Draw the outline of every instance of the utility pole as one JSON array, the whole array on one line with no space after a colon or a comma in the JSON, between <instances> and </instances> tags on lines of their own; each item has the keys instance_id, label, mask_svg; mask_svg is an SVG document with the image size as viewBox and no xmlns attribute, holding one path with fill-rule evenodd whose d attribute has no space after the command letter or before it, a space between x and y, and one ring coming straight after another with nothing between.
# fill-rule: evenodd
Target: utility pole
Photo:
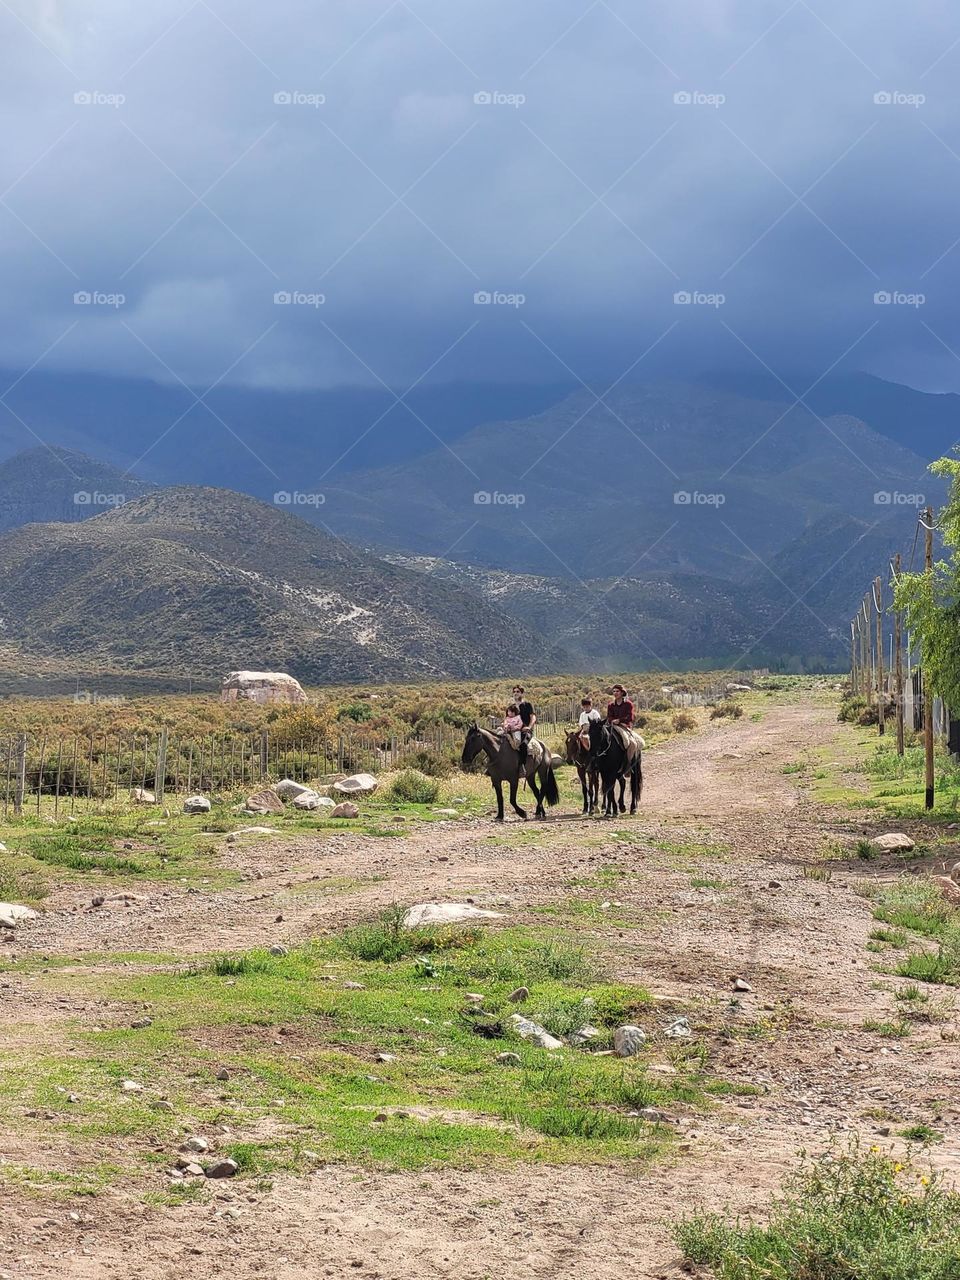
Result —
<instances>
[{"instance_id":1,"label":"utility pole","mask_svg":"<svg viewBox=\"0 0 960 1280\"><path fill-rule=\"evenodd\" d=\"M896 606L894 612L894 647L897 749L898 756L904 756L904 687L902 653L902 613ZM893 570L894 592L899 581L901 569L901 556L899 552L895 556Z\"/></svg>"},{"instance_id":2,"label":"utility pole","mask_svg":"<svg viewBox=\"0 0 960 1280\"><path fill-rule=\"evenodd\" d=\"M874 601L876 613L876 641L877 659L876 672L878 707L878 733L882 736L885 732L885 699L883 649L883 608L882 581L881 577L877 576L874 583Z\"/></svg>"},{"instance_id":3,"label":"utility pole","mask_svg":"<svg viewBox=\"0 0 960 1280\"><path fill-rule=\"evenodd\" d=\"M933 719L933 693L930 683L927 662L928 654L922 654L922 661L925 761L925 808L930 811L934 806L934 742ZM933 568L933 508L926 507L922 521L925 532L925 574L932 580Z\"/></svg>"}]
</instances>

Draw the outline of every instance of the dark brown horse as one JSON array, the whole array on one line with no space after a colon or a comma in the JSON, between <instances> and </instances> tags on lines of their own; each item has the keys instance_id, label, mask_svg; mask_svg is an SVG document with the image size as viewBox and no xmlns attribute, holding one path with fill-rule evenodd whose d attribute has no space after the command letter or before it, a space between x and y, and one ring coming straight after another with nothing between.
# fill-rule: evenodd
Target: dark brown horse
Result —
<instances>
[{"instance_id":1,"label":"dark brown horse","mask_svg":"<svg viewBox=\"0 0 960 1280\"><path fill-rule=\"evenodd\" d=\"M591 761L589 749L583 747L579 728L565 735L565 756L567 763L575 767L581 784L583 800L583 814L588 815L593 814L599 806L599 771Z\"/></svg>"},{"instance_id":2,"label":"dark brown horse","mask_svg":"<svg viewBox=\"0 0 960 1280\"><path fill-rule=\"evenodd\" d=\"M529 742L525 766L521 768L518 751L506 737L481 728L474 723L468 730L461 758L464 766L470 765L482 751L487 754L488 760L487 771L496 794L498 810L497 821L504 821L504 799L502 787L504 782L508 782L511 807L525 821L528 813L517 804L517 790L521 777L525 778L536 800L536 818L545 818L544 800L551 806L559 802L559 792L553 768L551 752L535 738Z\"/></svg>"}]
</instances>

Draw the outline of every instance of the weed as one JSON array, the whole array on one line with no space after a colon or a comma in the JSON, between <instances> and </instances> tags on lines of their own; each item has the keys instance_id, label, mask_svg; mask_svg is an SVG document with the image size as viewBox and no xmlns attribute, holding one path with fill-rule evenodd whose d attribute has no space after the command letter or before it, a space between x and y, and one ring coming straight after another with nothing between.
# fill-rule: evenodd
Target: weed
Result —
<instances>
[{"instance_id":1,"label":"weed","mask_svg":"<svg viewBox=\"0 0 960 1280\"><path fill-rule=\"evenodd\" d=\"M387 795L390 800L400 803L431 804L437 800L440 792L440 786L437 780L416 769L408 768L399 772L393 779L387 791Z\"/></svg>"},{"instance_id":2,"label":"weed","mask_svg":"<svg viewBox=\"0 0 960 1280\"><path fill-rule=\"evenodd\" d=\"M885 1038L902 1038L910 1035L912 1030L908 1022L902 1019L894 1021L881 1021L874 1019L866 1019L863 1024L863 1029L877 1034Z\"/></svg>"},{"instance_id":3,"label":"weed","mask_svg":"<svg viewBox=\"0 0 960 1280\"><path fill-rule=\"evenodd\" d=\"M899 1135L908 1141L929 1145L943 1141L944 1135L924 1123L918 1123L899 1130Z\"/></svg>"}]
</instances>

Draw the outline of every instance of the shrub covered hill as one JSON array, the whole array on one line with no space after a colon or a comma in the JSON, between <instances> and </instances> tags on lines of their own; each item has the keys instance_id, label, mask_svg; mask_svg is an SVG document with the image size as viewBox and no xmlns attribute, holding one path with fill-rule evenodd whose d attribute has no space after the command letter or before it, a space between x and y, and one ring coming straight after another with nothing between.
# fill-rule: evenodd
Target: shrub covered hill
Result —
<instances>
[{"instance_id":1,"label":"shrub covered hill","mask_svg":"<svg viewBox=\"0 0 960 1280\"><path fill-rule=\"evenodd\" d=\"M219 675L231 668L285 669L307 682L480 676L536 666L539 644L525 625L461 587L391 564L253 498L222 489L179 487L156 491L82 523L31 524L0 535L0 573L4 582L2 627L5 641L26 656L61 658L74 666Z\"/></svg>"}]
</instances>

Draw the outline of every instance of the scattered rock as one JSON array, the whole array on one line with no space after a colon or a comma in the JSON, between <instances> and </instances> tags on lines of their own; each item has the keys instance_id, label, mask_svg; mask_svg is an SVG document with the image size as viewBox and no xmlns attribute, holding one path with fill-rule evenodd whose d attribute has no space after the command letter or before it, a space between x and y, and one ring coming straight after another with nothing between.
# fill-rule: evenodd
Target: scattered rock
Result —
<instances>
[{"instance_id":1,"label":"scattered rock","mask_svg":"<svg viewBox=\"0 0 960 1280\"><path fill-rule=\"evenodd\" d=\"M911 852L915 847L915 841L903 833L888 833L874 838L870 842L871 846L879 851L896 853L901 852Z\"/></svg>"},{"instance_id":2,"label":"scattered rock","mask_svg":"<svg viewBox=\"0 0 960 1280\"><path fill-rule=\"evenodd\" d=\"M222 1068L216 1072L216 1079L219 1081L228 1081L230 1078L230 1073L226 1068Z\"/></svg>"},{"instance_id":3,"label":"scattered rock","mask_svg":"<svg viewBox=\"0 0 960 1280\"><path fill-rule=\"evenodd\" d=\"M283 811L283 804L276 792L268 787L249 796L246 802L246 811L252 813L275 813Z\"/></svg>"},{"instance_id":4,"label":"scattered rock","mask_svg":"<svg viewBox=\"0 0 960 1280\"><path fill-rule=\"evenodd\" d=\"M752 992L753 988L747 981L739 977L735 977L731 979L731 984L734 991L745 993Z\"/></svg>"},{"instance_id":5,"label":"scattered rock","mask_svg":"<svg viewBox=\"0 0 960 1280\"><path fill-rule=\"evenodd\" d=\"M525 1002L529 997L529 989L525 986L520 986L510 993L508 997L509 1001L516 1003Z\"/></svg>"},{"instance_id":6,"label":"scattered rock","mask_svg":"<svg viewBox=\"0 0 960 1280\"><path fill-rule=\"evenodd\" d=\"M295 799L299 796L307 794L314 794L312 788L288 778L282 780L276 784L273 789L280 798L284 801L290 801Z\"/></svg>"},{"instance_id":7,"label":"scattered rock","mask_svg":"<svg viewBox=\"0 0 960 1280\"><path fill-rule=\"evenodd\" d=\"M938 886L943 896L947 902L956 907L960 907L960 883L949 877L945 876L935 876L933 879L934 883Z\"/></svg>"},{"instance_id":8,"label":"scattered rock","mask_svg":"<svg viewBox=\"0 0 960 1280\"><path fill-rule=\"evenodd\" d=\"M386 1052L378 1052L375 1056L375 1061L382 1063L389 1063L397 1060L397 1055Z\"/></svg>"},{"instance_id":9,"label":"scattered rock","mask_svg":"<svg viewBox=\"0 0 960 1280\"><path fill-rule=\"evenodd\" d=\"M131 789L130 796L131 801L136 804L156 804L156 799L155 794L141 787L136 786Z\"/></svg>"},{"instance_id":10,"label":"scattered rock","mask_svg":"<svg viewBox=\"0 0 960 1280\"><path fill-rule=\"evenodd\" d=\"M180 1152L190 1152L200 1154L206 1153L209 1149L209 1144L206 1139L200 1136L191 1136L184 1141L180 1147Z\"/></svg>"},{"instance_id":11,"label":"scattered rock","mask_svg":"<svg viewBox=\"0 0 960 1280\"><path fill-rule=\"evenodd\" d=\"M131 1094L142 1092L144 1088L142 1084L131 1079L122 1081L121 1088L123 1092Z\"/></svg>"},{"instance_id":12,"label":"scattered rock","mask_svg":"<svg viewBox=\"0 0 960 1280\"><path fill-rule=\"evenodd\" d=\"M476 1004L482 1003L484 999L483 993L471 992L467 992L465 995L465 999L469 1002Z\"/></svg>"},{"instance_id":13,"label":"scattered rock","mask_svg":"<svg viewBox=\"0 0 960 1280\"><path fill-rule=\"evenodd\" d=\"M956 862L952 867L950 873L951 878L958 883L960 883L960 862Z\"/></svg>"},{"instance_id":14,"label":"scattered rock","mask_svg":"<svg viewBox=\"0 0 960 1280\"><path fill-rule=\"evenodd\" d=\"M509 1019L521 1038L528 1040L540 1047L546 1049L559 1049L564 1047L563 1042L553 1036L539 1024L519 1014L513 1014Z\"/></svg>"},{"instance_id":15,"label":"scattered rock","mask_svg":"<svg viewBox=\"0 0 960 1280\"><path fill-rule=\"evenodd\" d=\"M0 927L14 929L20 922L37 918L37 912L32 909L21 904L0 902Z\"/></svg>"},{"instance_id":16,"label":"scattered rock","mask_svg":"<svg viewBox=\"0 0 960 1280\"><path fill-rule=\"evenodd\" d=\"M208 813L211 809L211 802L205 797L199 794L187 798L184 802L183 807L183 814L189 814Z\"/></svg>"},{"instance_id":17,"label":"scattered rock","mask_svg":"<svg viewBox=\"0 0 960 1280\"><path fill-rule=\"evenodd\" d=\"M315 792L311 791L294 797L292 802L294 808L304 811L313 811L323 808L335 809L337 803L329 797L322 796Z\"/></svg>"},{"instance_id":18,"label":"scattered rock","mask_svg":"<svg viewBox=\"0 0 960 1280\"><path fill-rule=\"evenodd\" d=\"M692 1034L688 1019L685 1017L680 1017L666 1027L663 1033L670 1038L688 1038Z\"/></svg>"},{"instance_id":19,"label":"scattered rock","mask_svg":"<svg viewBox=\"0 0 960 1280\"><path fill-rule=\"evenodd\" d=\"M643 1051L647 1038L646 1034L641 1027L629 1024L620 1027L615 1030L613 1039L615 1055L623 1058L635 1056Z\"/></svg>"},{"instance_id":20,"label":"scattered rock","mask_svg":"<svg viewBox=\"0 0 960 1280\"><path fill-rule=\"evenodd\" d=\"M333 789L342 795L363 794L371 794L376 791L379 785L378 779L369 773L360 773L341 780L333 784Z\"/></svg>"},{"instance_id":21,"label":"scattered rock","mask_svg":"<svg viewBox=\"0 0 960 1280\"><path fill-rule=\"evenodd\" d=\"M634 1114L639 1118L651 1123L661 1124L668 1123L676 1123L676 1121L666 1113L654 1107L644 1107Z\"/></svg>"},{"instance_id":22,"label":"scattered rock","mask_svg":"<svg viewBox=\"0 0 960 1280\"><path fill-rule=\"evenodd\" d=\"M172 1104L167 1099L159 1099L152 1104L153 1109L165 1113L172 1113L174 1109Z\"/></svg>"},{"instance_id":23,"label":"scattered rock","mask_svg":"<svg viewBox=\"0 0 960 1280\"><path fill-rule=\"evenodd\" d=\"M424 903L412 906L404 913L403 926L407 928L415 928L426 925L450 924L487 919L502 919L502 913L484 910L468 904L444 903Z\"/></svg>"},{"instance_id":24,"label":"scattered rock","mask_svg":"<svg viewBox=\"0 0 960 1280\"><path fill-rule=\"evenodd\" d=\"M433 808L433 813L439 816L459 817L459 813L456 809L446 808Z\"/></svg>"},{"instance_id":25,"label":"scattered rock","mask_svg":"<svg viewBox=\"0 0 960 1280\"><path fill-rule=\"evenodd\" d=\"M279 834L278 829L272 828L265 826L249 826L240 828L234 833L238 835L249 834Z\"/></svg>"},{"instance_id":26,"label":"scattered rock","mask_svg":"<svg viewBox=\"0 0 960 1280\"><path fill-rule=\"evenodd\" d=\"M236 1161L228 1158L216 1162L205 1169L204 1171L207 1178L217 1179L234 1177L239 1172L239 1166Z\"/></svg>"},{"instance_id":27,"label":"scattered rock","mask_svg":"<svg viewBox=\"0 0 960 1280\"><path fill-rule=\"evenodd\" d=\"M188 1161L178 1167L183 1176L198 1177L204 1176L204 1171L203 1167L193 1161Z\"/></svg>"},{"instance_id":28,"label":"scattered rock","mask_svg":"<svg viewBox=\"0 0 960 1280\"><path fill-rule=\"evenodd\" d=\"M572 1032L568 1038L570 1044L574 1047L580 1047L594 1040L598 1039L601 1033L597 1028L589 1024L585 1024Z\"/></svg>"},{"instance_id":29,"label":"scattered rock","mask_svg":"<svg viewBox=\"0 0 960 1280\"><path fill-rule=\"evenodd\" d=\"M131 1029L144 1029L153 1025L151 1017L144 1017L131 1022Z\"/></svg>"},{"instance_id":30,"label":"scattered rock","mask_svg":"<svg viewBox=\"0 0 960 1280\"><path fill-rule=\"evenodd\" d=\"M344 989L351 990L364 990L366 989L364 984L351 980L347 980L342 983Z\"/></svg>"},{"instance_id":31,"label":"scattered rock","mask_svg":"<svg viewBox=\"0 0 960 1280\"><path fill-rule=\"evenodd\" d=\"M330 816L334 818L340 818L355 819L359 817L359 810L357 806L351 802L342 802L334 807L330 812Z\"/></svg>"},{"instance_id":32,"label":"scattered rock","mask_svg":"<svg viewBox=\"0 0 960 1280\"><path fill-rule=\"evenodd\" d=\"M501 1065L508 1066L517 1066L521 1065L521 1060L520 1055L514 1052L501 1052L496 1057L496 1062Z\"/></svg>"},{"instance_id":33,"label":"scattered rock","mask_svg":"<svg viewBox=\"0 0 960 1280\"><path fill-rule=\"evenodd\" d=\"M269 949L269 954L278 957L284 957L289 954L287 948L279 944L274 944Z\"/></svg>"}]
</instances>

